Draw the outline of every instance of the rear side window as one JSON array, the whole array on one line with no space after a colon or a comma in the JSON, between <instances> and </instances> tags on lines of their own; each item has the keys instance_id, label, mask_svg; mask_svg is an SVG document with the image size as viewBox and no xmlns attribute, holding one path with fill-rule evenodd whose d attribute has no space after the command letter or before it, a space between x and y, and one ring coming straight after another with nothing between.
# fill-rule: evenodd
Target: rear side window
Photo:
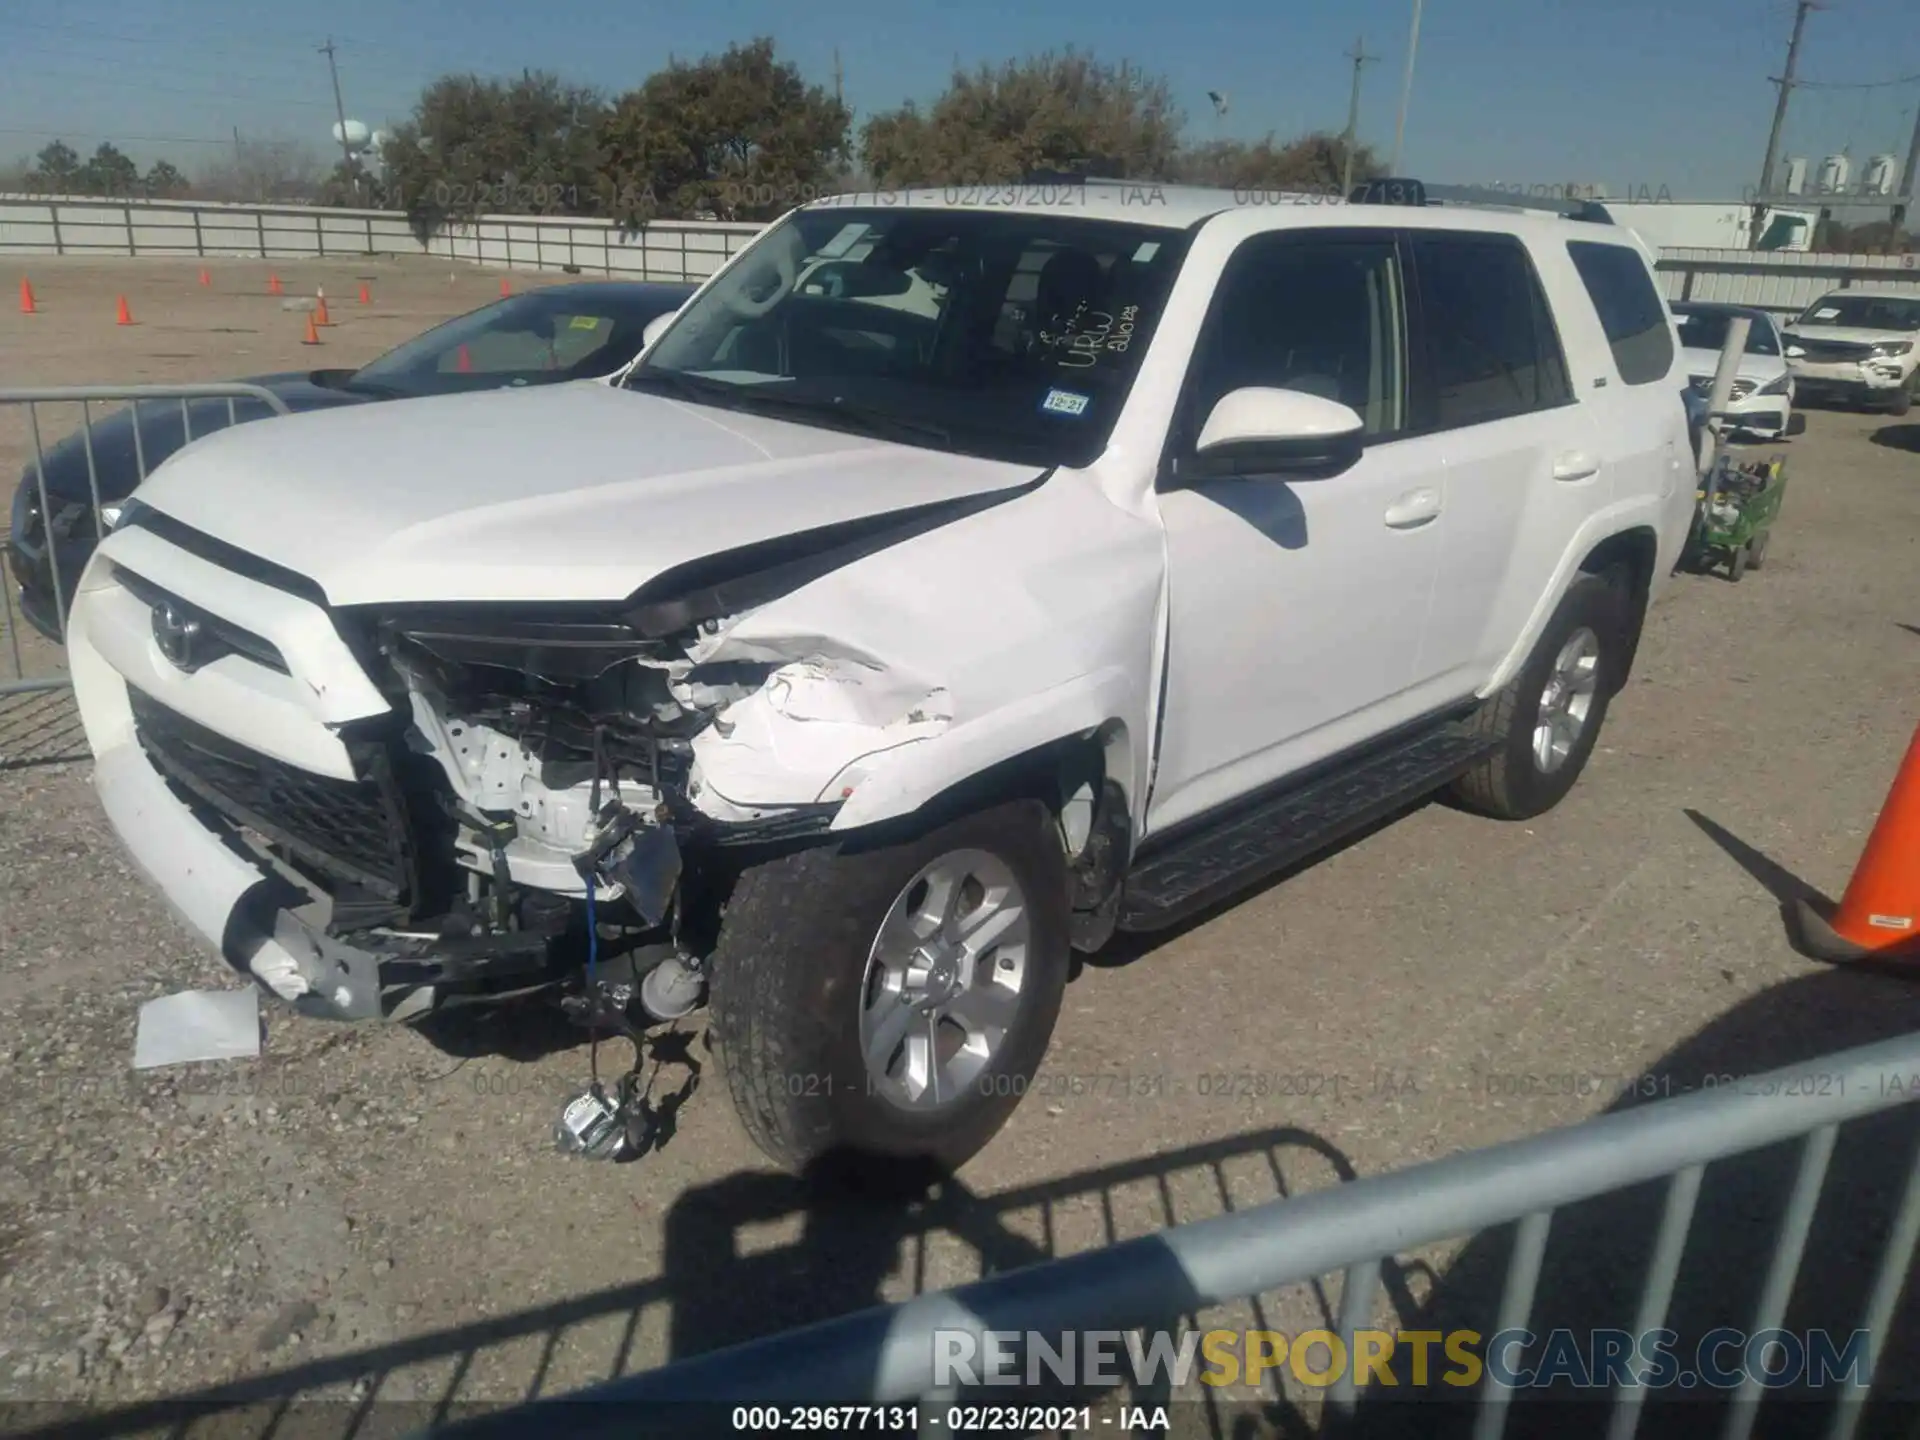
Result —
<instances>
[{"instance_id":1,"label":"rear side window","mask_svg":"<svg viewBox=\"0 0 1920 1440\"><path fill-rule=\"evenodd\" d=\"M1666 310L1641 255L1629 247L1588 241L1568 242L1568 250L1600 319L1622 379L1631 386L1665 380L1673 364L1674 348Z\"/></svg>"},{"instance_id":2,"label":"rear side window","mask_svg":"<svg viewBox=\"0 0 1920 1440\"><path fill-rule=\"evenodd\" d=\"M1567 404L1572 396L1559 340L1529 257L1517 242L1500 236L1416 234L1410 238L1418 284L1426 363L1425 428L1446 429L1501 419Z\"/></svg>"}]
</instances>

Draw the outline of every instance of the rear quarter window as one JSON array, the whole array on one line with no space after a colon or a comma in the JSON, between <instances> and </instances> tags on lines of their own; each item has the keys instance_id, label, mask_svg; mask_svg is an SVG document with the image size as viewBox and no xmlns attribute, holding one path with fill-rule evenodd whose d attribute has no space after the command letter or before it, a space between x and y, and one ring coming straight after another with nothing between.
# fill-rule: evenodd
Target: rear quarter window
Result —
<instances>
[{"instance_id":1,"label":"rear quarter window","mask_svg":"<svg viewBox=\"0 0 1920 1440\"><path fill-rule=\"evenodd\" d=\"M1629 385L1649 384L1665 379L1672 368L1675 352L1668 314L1643 257L1629 246L1590 241L1569 241L1567 248L1604 330L1622 380Z\"/></svg>"}]
</instances>

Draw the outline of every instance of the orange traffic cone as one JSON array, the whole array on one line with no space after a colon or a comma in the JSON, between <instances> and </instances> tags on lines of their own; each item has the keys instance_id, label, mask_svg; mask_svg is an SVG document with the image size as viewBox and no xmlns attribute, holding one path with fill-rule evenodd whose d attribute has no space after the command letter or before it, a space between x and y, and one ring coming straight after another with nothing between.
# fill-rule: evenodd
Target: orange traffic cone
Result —
<instances>
[{"instance_id":1,"label":"orange traffic cone","mask_svg":"<svg viewBox=\"0 0 1920 1440\"><path fill-rule=\"evenodd\" d=\"M277 274L270 273L268 284L268 290L270 294L278 295L283 293L283 285Z\"/></svg>"},{"instance_id":2,"label":"orange traffic cone","mask_svg":"<svg viewBox=\"0 0 1920 1440\"><path fill-rule=\"evenodd\" d=\"M500 283L500 295L505 298L512 294L510 282L508 278L503 276Z\"/></svg>"},{"instance_id":3,"label":"orange traffic cone","mask_svg":"<svg viewBox=\"0 0 1920 1440\"><path fill-rule=\"evenodd\" d=\"M370 289L367 283L362 282L359 288L358 303L365 305L371 303Z\"/></svg>"},{"instance_id":4,"label":"orange traffic cone","mask_svg":"<svg viewBox=\"0 0 1920 1440\"><path fill-rule=\"evenodd\" d=\"M308 312L306 327L301 343L305 345L317 345L321 343L317 330L313 312Z\"/></svg>"},{"instance_id":5,"label":"orange traffic cone","mask_svg":"<svg viewBox=\"0 0 1920 1440\"><path fill-rule=\"evenodd\" d=\"M211 279L209 271L204 267L199 270L198 283L203 287L211 287Z\"/></svg>"},{"instance_id":6,"label":"orange traffic cone","mask_svg":"<svg viewBox=\"0 0 1920 1440\"><path fill-rule=\"evenodd\" d=\"M32 314L37 313L36 301L29 281L23 277L20 283L20 311L24 314Z\"/></svg>"},{"instance_id":7,"label":"orange traffic cone","mask_svg":"<svg viewBox=\"0 0 1920 1440\"><path fill-rule=\"evenodd\" d=\"M126 298L122 295L118 297L117 303L116 324L120 326L130 326L134 324Z\"/></svg>"},{"instance_id":8,"label":"orange traffic cone","mask_svg":"<svg viewBox=\"0 0 1920 1440\"><path fill-rule=\"evenodd\" d=\"M1916 731L1838 908L1829 918L1803 899L1796 906L1804 943L1821 958L1838 962L1880 959L1920 958L1920 729Z\"/></svg>"},{"instance_id":9,"label":"orange traffic cone","mask_svg":"<svg viewBox=\"0 0 1920 1440\"><path fill-rule=\"evenodd\" d=\"M463 344L458 348L456 360L456 370L460 373L470 373L472 368L470 356L467 345Z\"/></svg>"},{"instance_id":10,"label":"orange traffic cone","mask_svg":"<svg viewBox=\"0 0 1920 1440\"><path fill-rule=\"evenodd\" d=\"M323 291L317 297L317 303L313 322L320 326L330 326L334 323L330 319Z\"/></svg>"}]
</instances>

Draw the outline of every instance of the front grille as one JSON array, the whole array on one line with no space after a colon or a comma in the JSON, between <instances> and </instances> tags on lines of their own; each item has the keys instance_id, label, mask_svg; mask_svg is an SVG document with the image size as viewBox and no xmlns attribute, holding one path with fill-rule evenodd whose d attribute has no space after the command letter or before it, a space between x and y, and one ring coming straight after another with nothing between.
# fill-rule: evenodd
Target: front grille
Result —
<instances>
[{"instance_id":1,"label":"front grille","mask_svg":"<svg viewBox=\"0 0 1920 1440\"><path fill-rule=\"evenodd\" d=\"M124 588L143 603L157 610L167 606L198 627L193 665L197 668L229 654L241 654L262 666L282 674L290 674L288 664L275 645L264 637L195 606L122 566L116 566L117 577Z\"/></svg>"},{"instance_id":2,"label":"front grille","mask_svg":"<svg viewBox=\"0 0 1920 1440\"><path fill-rule=\"evenodd\" d=\"M363 745L355 761L364 778L352 782L315 774L248 749L171 710L131 686L129 697L139 741L157 768L204 803L330 877L361 887L382 899L405 905L417 893L417 876L405 797L396 779L392 752L382 745Z\"/></svg>"},{"instance_id":3,"label":"front grille","mask_svg":"<svg viewBox=\"0 0 1920 1440\"><path fill-rule=\"evenodd\" d=\"M1818 363L1834 363L1859 361L1870 357L1873 347L1869 343L1837 340L1824 340L1798 337L1791 342L1797 345L1804 353L1798 358Z\"/></svg>"}]
</instances>

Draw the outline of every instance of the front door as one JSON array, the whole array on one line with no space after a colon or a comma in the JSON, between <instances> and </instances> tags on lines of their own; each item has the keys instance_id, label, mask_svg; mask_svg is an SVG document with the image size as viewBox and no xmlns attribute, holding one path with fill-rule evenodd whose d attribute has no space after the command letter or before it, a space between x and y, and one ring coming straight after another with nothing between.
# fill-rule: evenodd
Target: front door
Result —
<instances>
[{"instance_id":1,"label":"front door","mask_svg":"<svg viewBox=\"0 0 1920 1440\"><path fill-rule=\"evenodd\" d=\"M1307 480L1272 474L1184 483L1169 475L1158 498L1168 546L1169 615L1165 685L1147 829L1161 831L1411 718L1425 703L1415 680L1445 525L1439 438L1408 436L1406 291L1395 237L1374 232L1287 231L1252 238L1230 260L1196 351L1170 445L1174 457L1190 447L1217 399L1242 386L1293 388L1340 400L1362 415L1368 442L1360 461L1340 474Z\"/></svg>"}]
</instances>

